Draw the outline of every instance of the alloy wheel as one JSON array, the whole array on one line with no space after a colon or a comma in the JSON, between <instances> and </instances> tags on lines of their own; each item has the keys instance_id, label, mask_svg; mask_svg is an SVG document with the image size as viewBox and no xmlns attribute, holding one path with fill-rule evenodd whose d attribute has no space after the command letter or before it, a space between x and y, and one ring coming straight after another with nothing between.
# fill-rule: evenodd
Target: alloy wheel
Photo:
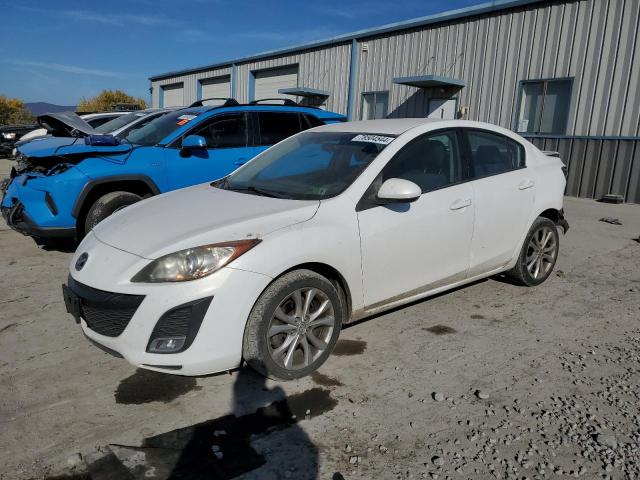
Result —
<instances>
[{"instance_id":1,"label":"alloy wheel","mask_svg":"<svg viewBox=\"0 0 640 480\"><path fill-rule=\"evenodd\" d=\"M531 237L527 249L525 260L526 269L534 280L539 280L545 278L550 272L555 263L557 254L557 237L549 226L545 225L536 230Z\"/></svg>"},{"instance_id":2,"label":"alloy wheel","mask_svg":"<svg viewBox=\"0 0 640 480\"><path fill-rule=\"evenodd\" d=\"M269 323L267 331L267 342L270 354L275 363L289 370L299 370L307 367L320 357L328 347L335 327L335 318L334 307L328 296L318 288L304 288L296 290L287 296L277 307Z\"/></svg>"}]
</instances>

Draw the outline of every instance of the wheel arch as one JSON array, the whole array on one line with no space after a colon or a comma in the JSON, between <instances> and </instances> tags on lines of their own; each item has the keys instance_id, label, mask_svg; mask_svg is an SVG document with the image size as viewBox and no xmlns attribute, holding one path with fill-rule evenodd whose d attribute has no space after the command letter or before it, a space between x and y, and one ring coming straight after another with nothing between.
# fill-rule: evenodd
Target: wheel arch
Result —
<instances>
[{"instance_id":1,"label":"wheel arch","mask_svg":"<svg viewBox=\"0 0 640 480\"><path fill-rule=\"evenodd\" d=\"M76 220L76 227L79 233L82 233L83 223L89 209L94 202L101 196L114 191L126 191L144 197L152 196L161 193L159 188L152 179L145 175L120 175L107 177L90 181L86 183L75 202L71 214Z\"/></svg>"},{"instance_id":2,"label":"wheel arch","mask_svg":"<svg viewBox=\"0 0 640 480\"><path fill-rule=\"evenodd\" d=\"M302 269L309 270L323 276L333 283L343 293L346 304L346 316L347 318L344 323L348 323L350 317L352 312L352 295L351 290L344 276L334 267L326 263L320 262L307 262L298 264L287 269L275 276L270 284L289 272Z\"/></svg>"}]
</instances>

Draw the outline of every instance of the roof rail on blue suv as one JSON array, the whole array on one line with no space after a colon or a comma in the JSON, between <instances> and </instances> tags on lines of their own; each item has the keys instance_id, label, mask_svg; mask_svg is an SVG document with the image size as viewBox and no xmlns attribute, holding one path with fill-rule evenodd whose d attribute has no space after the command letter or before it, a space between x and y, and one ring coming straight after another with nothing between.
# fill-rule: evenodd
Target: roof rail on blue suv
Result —
<instances>
[{"instance_id":1,"label":"roof rail on blue suv","mask_svg":"<svg viewBox=\"0 0 640 480\"><path fill-rule=\"evenodd\" d=\"M17 164L12 170L9 180L0 185L3 191L1 211L8 225L21 233L45 240L58 237L80 239L98 223L109 215L144 198L177 189L222 178L270 146L300 131L325 124L346 121L346 116L312 107L306 107L284 101L282 105L258 102L242 105L231 99L221 99L224 103L218 106L203 106L204 99L186 108L173 111L130 133L118 142L105 142L105 138L87 137L50 137L29 142L19 147Z\"/></svg>"}]
</instances>

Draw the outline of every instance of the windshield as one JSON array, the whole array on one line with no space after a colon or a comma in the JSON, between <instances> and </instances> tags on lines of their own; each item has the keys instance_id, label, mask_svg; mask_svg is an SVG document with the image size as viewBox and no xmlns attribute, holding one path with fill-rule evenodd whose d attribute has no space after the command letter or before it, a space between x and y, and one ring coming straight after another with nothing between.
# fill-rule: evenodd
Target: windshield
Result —
<instances>
[{"instance_id":1,"label":"windshield","mask_svg":"<svg viewBox=\"0 0 640 480\"><path fill-rule=\"evenodd\" d=\"M109 133L114 131L146 115L146 113L137 112L125 115L121 115L105 123L93 128L97 131L101 133Z\"/></svg>"},{"instance_id":2,"label":"windshield","mask_svg":"<svg viewBox=\"0 0 640 480\"><path fill-rule=\"evenodd\" d=\"M141 128L130 132L123 138L127 141L133 144L145 146L151 146L156 145L164 138L179 128L185 125L198 116L202 112L191 110L177 110L157 118Z\"/></svg>"},{"instance_id":3,"label":"windshield","mask_svg":"<svg viewBox=\"0 0 640 480\"><path fill-rule=\"evenodd\" d=\"M222 188L269 196L302 200L320 200L335 196L343 192L394 138L393 136L337 132L306 132L284 141L264 153L214 186Z\"/></svg>"}]
</instances>

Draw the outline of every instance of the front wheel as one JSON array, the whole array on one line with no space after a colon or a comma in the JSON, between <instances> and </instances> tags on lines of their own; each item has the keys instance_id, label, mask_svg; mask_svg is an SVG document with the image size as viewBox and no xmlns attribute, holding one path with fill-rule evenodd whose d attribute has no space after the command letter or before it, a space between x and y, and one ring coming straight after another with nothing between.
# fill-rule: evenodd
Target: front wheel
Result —
<instances>
[{"instance_id":1,"label":"front wheel","mask_svg":"<svg viewBox=\"0 0 640 480\"><path fill-rule=\"evenodd\" d=\"M141 200L141 196L125 191L114 191L106 194L98 198L89 209L85 220L84 233L87 234L99 223L110 215L128 206Z\"/></svg>"},{"instance_id":2,"label":"front wheel","mask_svg":"<svg viewBox=\"0 0 640 480\"><path fill-rule=\"evenodd\" d=\"M559 248L559 237L557 227L555 223L549 219L544 217L538 217L534 222L529 231L526 237L516 265L507 274L520 284L528 286L535 286L544 282L551 274L557 260Z\"/></svg>"},{"instance_id":3,"label":"front wheel","mask_svg":"<svg viewBox=\"0 0 640 480\"><path fill-rule=\"evenodd\" d=\"M330 280L312 271L306 270L298 270L287 273L273 282L259 297L252 310L246 326L243 347L243 359L253 368L264 375L274 379L287 380L303 377L319 368L327 359L337 342L345 312L341 294Z\"/></svg>"}]
</instances>

